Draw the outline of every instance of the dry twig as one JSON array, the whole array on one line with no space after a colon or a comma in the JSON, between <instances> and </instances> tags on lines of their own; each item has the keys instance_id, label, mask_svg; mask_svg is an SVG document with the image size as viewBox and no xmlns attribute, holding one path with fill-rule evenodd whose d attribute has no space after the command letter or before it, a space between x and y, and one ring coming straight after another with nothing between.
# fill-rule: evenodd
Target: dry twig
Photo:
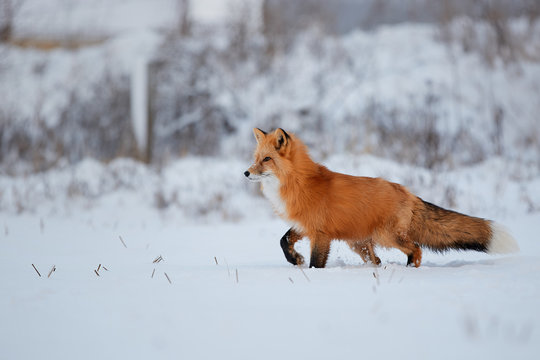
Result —
<instances>
[{"instance_id":1,"label":"dry twig","mask_svg":"<svg viewBox=\"0 0 540 360\"><path fill-rule=\"evenodd\" d=\"M309 283L310 281L310 280L303 270L299 265L298 267L304 276L308 281Z\"/></svg>"},{"instance_id":2,"label":"dry twig","mask_svg":"<svg viewBox=\"0 0 540 360\"><path fill-rule=\"evenodd\" d=\"M119 238L125 248L127 248L127 246L124 241L122 237L123 236L119 236Z\"/></svg>"},{"instance_id":3,"label":"dry twig","mask_svg":"<svg viewBox=\"0 0 540 360\"><path fill-rule=\"evenodd\" d=\"M172 284L172 283L169 277L165 271L164 273L165 277L166 277L170 284Z\"/></svg>"},{"instance_id":4,"label":"dry twig","mask_svg":"<svg viewBox=\"0 0 540 360\"><path fill-rule=\"evenodd\" d=\"M375 268L375 272L374 270L373 275L376 280L377 286L381 285L380 284L379 274L378 273L377 268Z\"/></svg>"},{"instance_id":5,"label":"dry twig","mask_svg":"<svg viewBox=\"0 0 540 360\"><path fill-rule=\"evenodd\" d=\"M48 274L48 278L50 278L51 274L56 270L56 268L54 264L53 266Z\"/></svg>"},{"instance_id":6,"label":"dry twig","mask_svg":"<svg viewBox=\"0 0 540 360\"><path fill-rule=\"evenodd\" d=\"M41 275L37 269L34 265L33 263L32 266L39 276L40 278L41 276Z\"/></svg>"}]
</instances>

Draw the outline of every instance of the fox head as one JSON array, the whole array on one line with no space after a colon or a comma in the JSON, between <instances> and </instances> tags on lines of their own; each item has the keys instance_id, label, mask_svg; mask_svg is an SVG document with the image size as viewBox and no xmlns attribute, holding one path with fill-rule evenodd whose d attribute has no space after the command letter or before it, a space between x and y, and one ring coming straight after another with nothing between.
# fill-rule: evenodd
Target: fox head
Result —
<instances>
[{"instance_id":1,"label":"fox head","mask_svg":"<svg viewBox=\"0 0 540 360\"><path fill-rule=\"evenodd\" d=\"M244 174L250 181L261 181L266 178L273 177L278 177L283 171L286 166L287 160L290 154L293 138L282 129L278 128L272 133L267 133L255 127L253 130L257 144L254 154L254 163Z\"/></svg>"}]
</instances>

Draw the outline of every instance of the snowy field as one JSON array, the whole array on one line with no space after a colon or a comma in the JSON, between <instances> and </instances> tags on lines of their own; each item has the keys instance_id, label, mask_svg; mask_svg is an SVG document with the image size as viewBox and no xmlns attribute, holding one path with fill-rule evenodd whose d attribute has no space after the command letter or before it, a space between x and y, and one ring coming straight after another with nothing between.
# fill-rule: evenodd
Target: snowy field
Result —
<instances>
[{"instance_id":1,"label":"snowy field","mask_svg":"<svg viewBox=\"0 0 540 360\"><path fill-rule=\"evenodd\" d=\"M409 358L534 359L540 349L540 244L537 233L538 213L520 207L520 195L513 187L527 188L529 193L540 195L538 180L515 185L504 176L478 185L490 164L453 174L441 174L455 181L457 198L471 198L471 202L461 201L460 210L473 211L475 215L488 215L509 228L521 247L520 253L507 256L492 256L471 252L450 252L441 256L425 250L421 268L405 268L405 256L398 251L380 250L381 267L366 265L342 243L334 242L327 269L296 268L285 261L278 241L288 227L270 213L270 207L241 176L242 162L218 165L218 160L191 159L176 162L158 173L125 159L106 166L92 161L25 179L0 177L4 196L0 224L0 317L2 321L0 359L56 358L61 359L132 358L247 359L306 358L325 359L373 356ZM353 174L382 175L407 183L406 177L421 178L430 174L368 157L355 160L363 164ZM6 194L26 191L35 201L34 209L18 208L8 201ZM158 211L154 186L158 187L169 206ZM297 249L307 257L309 253L309 242L298 242ZM128 174L113 186L110 179L121 173ZM184 209L171 201L171 191L176 188L175 202L184 202ZM355 162L336 159L331 168L343 168L338 164ZM420 195L433 199L428 185ZM484 202L464 192L477 192ZM63 182L78 183L78 191ZM201 216L202 202L210 208ZM227 209L236 216L227 220ZM71 189L64 196L59 189ZM191 193L199 194L199 204ZM504 198L504 204L492 205ZM41 276L31 267L34 263Z\"/></svg>"}]
</instances>

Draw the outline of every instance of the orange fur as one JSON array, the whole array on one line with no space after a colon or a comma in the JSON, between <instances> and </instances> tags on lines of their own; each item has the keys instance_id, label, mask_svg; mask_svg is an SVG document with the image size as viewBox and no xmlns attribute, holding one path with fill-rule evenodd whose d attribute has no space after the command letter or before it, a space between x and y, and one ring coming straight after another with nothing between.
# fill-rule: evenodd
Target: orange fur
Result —
<instances>
[{"instance_id":1,"label":"orange fur","mask_svg":"<svg viewBox=\"0 0 540 360\"><path fill-rule=\"evenodd\" d=\"M294 135L279 129L269 134L253 129L258 143L254 155L254 163L245 174L249 179L263 182L263 191L272 201L277 213L293 226L286 240L282 239L282 247L289 261L302 264L303 260L294 250L294 242L304 236L310 238L312 251L310 266L325 267L332 239L345 240L362 258L377 264L381 262L373 250L374 245L398 248L408 256L408 263L417 267L421 264L421 245L439 251L453 248L486 251L492 233L489 221L471 217L443 209L425 202L408 191L404 186L377 178L351 176L331 171L311 159L305 145ZM277 191L272 193L274 185Z\"/></svg>"}]
</instances>

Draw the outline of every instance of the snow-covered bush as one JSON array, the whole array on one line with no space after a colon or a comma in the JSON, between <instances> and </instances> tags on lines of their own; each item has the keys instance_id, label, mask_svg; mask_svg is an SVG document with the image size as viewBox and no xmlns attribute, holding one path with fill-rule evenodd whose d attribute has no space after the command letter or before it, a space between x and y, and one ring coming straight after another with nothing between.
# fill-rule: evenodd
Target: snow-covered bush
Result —
<instances>
[{"instance_id":1,"label":"snow-covered bush","mask_svg":"<svg viewBox=\"0 0 540 360\"><path fill-rule=\"evenodd\" d=\"M75 162L87 157L92 157L104 161L109 161L118 157L133 156L135 152L135 145L130 121L129 92L129 79L124 76L114 76L109 73L105 73L102 78L94 83L87 93L73 91L70 95L69 105L61 112L58 123L55 127L56 137L55 135L56 146L62 149L61 155L71 162Z\"/></svg>"},{"instance_id":2,"label":"snow-covered bush","mask_svg":"<svg viewBox=\"0 0 540 360\"><path fill-rule=\"evenodd\" d=\"M216 155L219 151L222 139L230 135L235 129L231 113L231 108L227 109L218 102L222 87L220 83L218 52L211 44L201 44L201 39L187 39L183 37L168 37L157 53L156 58L152 63L149 74L152 94L151 109L154 120L154 158L159 159L189 154L202 155Z\"/></svg>"},{"instance_id":3,"label":"snow-covered bush","mask_svg":"<svg viewBox=\"0 0 540 360\"><path fill-rule=\"evenodd\" d=\"M281 51L268 53L271 40L263 31L247 32L248 16L235 16L224 26L193 26L189 34L181 36L177 30L153 34L161 42L149 55L151 110L154 122L153 160L159 163L189 154L249 158L253 147L251 127L267 129L282 127L301 136L319 159L341 153L372 154L415 165L441 169L476 163L492 156L520 159L540 165L540 131L538 126L540 62L532 53L540 38L538 21L508 20L505 25L527 43L510 64L498 52L488 65L484 57L463 47L458 29L465 20L461 18L448 23L454 37L441 37L441 28L436 25L402 24L332 36L312 27L297 33ZM17 76L4 76L9 73L23 73L26 89L39 88L43 83L51 85L65 74L64 65L77 58L75 70L97 75L84 77L75 85L25 98L7 97L0 99L1 132L0 139L0 163L6 169L26 163L33 172L43 170L63 159L73 163L90 156L105 161L122 156L137 157L130 121L129 70L121 53L133 40L113 40L89 50L34 52L7 46L0 49L7 52L0 91L6 95L16 86ZM117 57L95 66L96 52ZM481 33L488 23L469 19L467 23Z\"/></svg>"},{"instance_id":4,"label":"snow-covered bush","mask_svg":"<svg viewBox=\"0 0 540 360\"><path fill-rule=\"evenodd\" d=\"M37 104L33 118L21 118L14 112L0 112L0 163L11 172L43 171L55 165L63 159L71 163L77 162L89 156L104 161L108 161L118 157L133 156L136 150L130 122L129 107L129 86L127 77L116 78L110 74L105 74L87 88L69 91L67 104L58 115L54 122L46 120L41 109L42 104Z\"/></svg>"}]
</instances>

